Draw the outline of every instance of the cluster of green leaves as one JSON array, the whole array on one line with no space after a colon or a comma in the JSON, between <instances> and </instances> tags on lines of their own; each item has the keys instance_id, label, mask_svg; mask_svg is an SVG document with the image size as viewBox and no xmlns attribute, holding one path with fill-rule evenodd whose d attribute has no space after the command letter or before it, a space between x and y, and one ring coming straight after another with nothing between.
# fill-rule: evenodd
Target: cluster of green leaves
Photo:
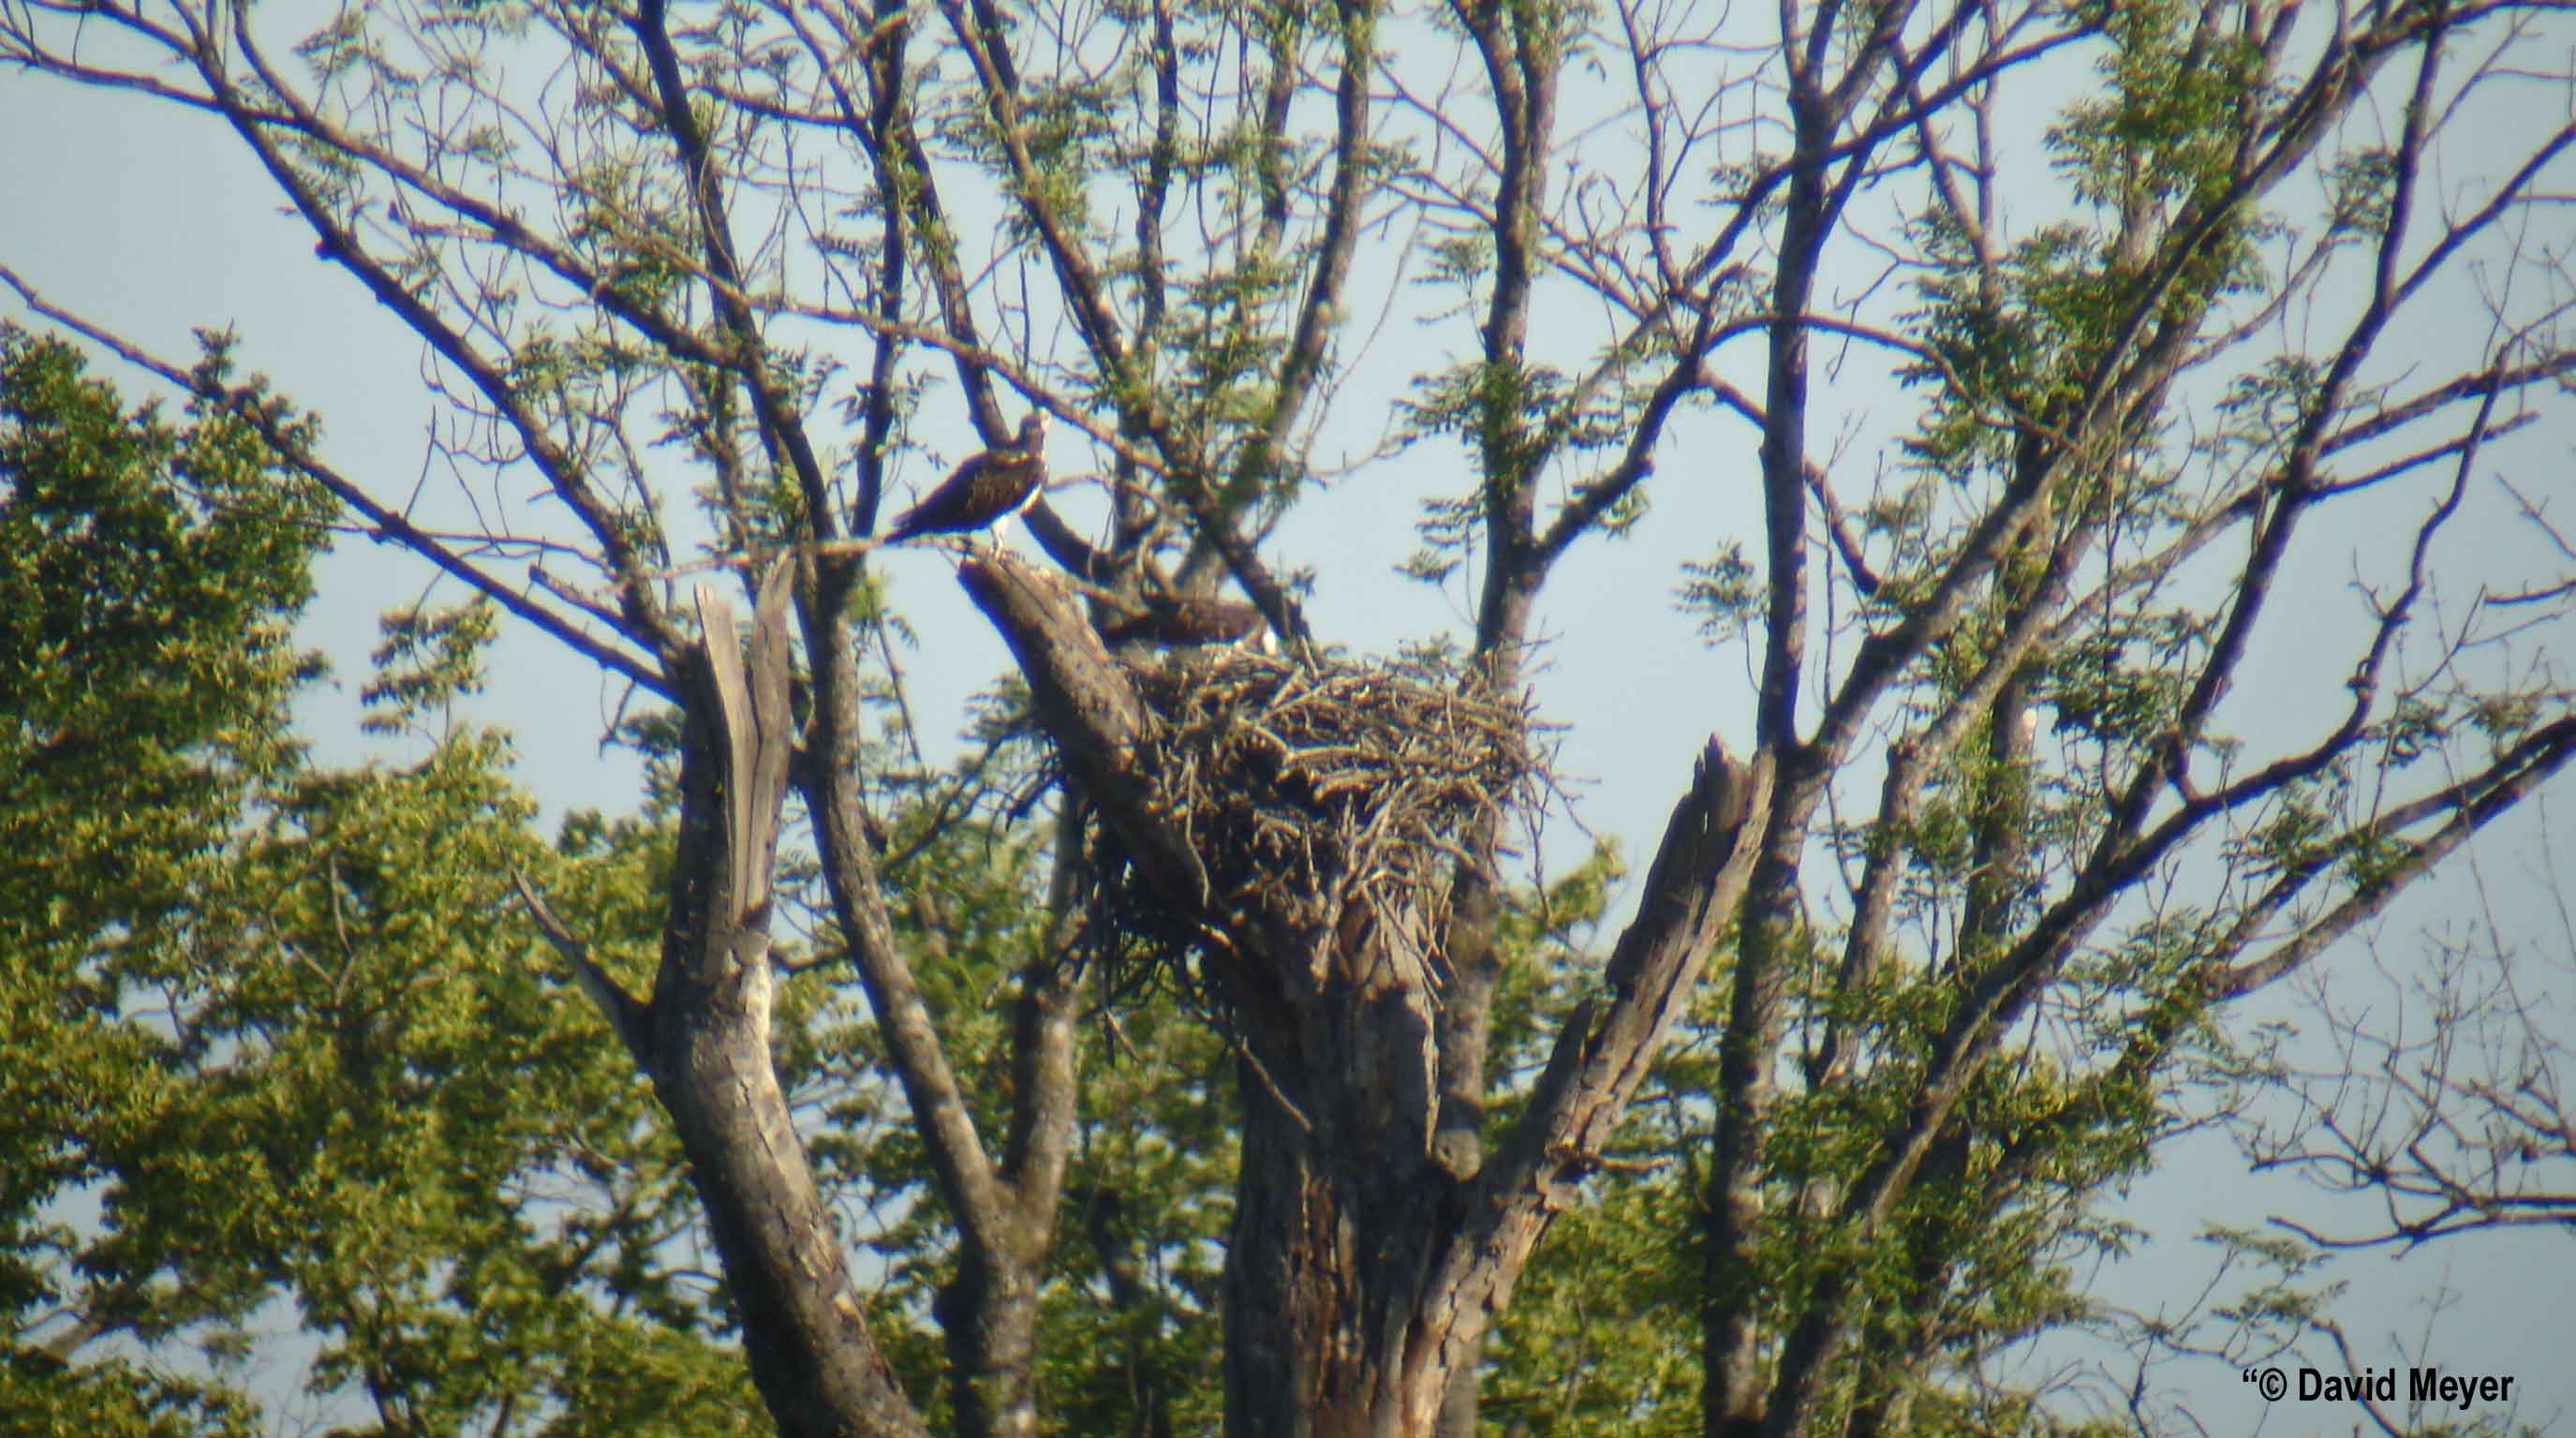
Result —
<instances>
[{"instance_id":1,"label":"cluster of green leaves","mask_svg":"<svg viewBox=\"0 0 2576 1438\"><path fill-rule=\"evenodd\" d=\"M289 642L327 510L234 414L193 412L181 427L121 407L66 345L0 333L0 585L15 633L0 645L0 949L0 1311L9 1322L0 1403L18 1432L115 1435L255 1432L298 1403L361 1432L709 1433L765 1429L707 1285L689 1276L696 1211L643 1086L578 997L543 974L508 892L523 869L583 913L621 923L600 946L613 963L651 951L658 831L580 821L551 852L530 834L533 805L507 783L504 740L447 724L428 758L408 769L319 770L286 737L289 699L313 666ZM423 727L472 682L485 615L403 618L370 695L397 726ZM272 1374L301 1355L301 1399Z\"/></svg>"},{"instance_id":2,"label":"cluster of green leaves","mask_svg":"<svg viewBox=\"0 0 2576 1438\"><path fill-rule=\"evenodd\" d=\"M0 473L9 488L0 519L0 741L0 944L13 953L86 940L109 922L148 912L171 897L177 877L168 867L221 835L251 774L287 758L281 701L311 662L290 647L287 622L309 593L306 560L321 538L322 501L314 491L272 471L246 423L192 412L190 425L175 429L149 409L127 416L68 346L0 327Z\"/></svg>"},{"instance_id":3,"label":"cluster of green leaves","mask_svg":"<svg viewBox=\"0 0 2576 1438\"><path fill-rule=\"evenodd\" d=\"M1977 264L1968 236L1942 211L1926 213L1917 228L1934 265L1920 285L1930 303L1913 317L1935 359L1911 374L1942 386L1912 447L1925 466L1962 481L1979 465L2012 466L2020 447L2068 421L2067 404L2087 391L2096 368L2144 322L2186 334L2220 297L2265 285L2255 242L2273 227L2231 193L2231 167L2262 71L2255 41L2206 23L2198 7L2157 2L2103 7L2098 94L2068 105L2046 139L2075 202L2090 214L2045 226L2008 247L1997 278ZM2171 255L2148 252L2149 237L2189 235L2190 243Z\"/></svg>"},{"instance_id":4,"label":"cluster of green leaves","mask_svg":"<svg viewBox=\"0 0 2576 1438\"><path fill-rule=\"evenodd\" d=\"M1465 361L1417 380L1415 397L1399 402L1400 440L1408 446L1433 437L1454 436L1467 445L1480 479L1474 492L1431 500L1417 528L1424 542L1403 566L1409 576L1432 585L1445 582L1474 551L1489 517L1524 503L1552 466L1613 450L1626 443L1645 396L1613 382L1624 364L1641 356L1628 353L1581 382L1552 366L1530 362ZM1632 490L1599 519L1602 532L1615 536L1632 527L1646 513L1640 490ZM1474 276L1461 276L1461 287L1474 284Z\"/></svg>"},{"instance_id":5,"label":"cluster of green leaves","mask_svg":"<svg viewBox=\"0 0 2576 1438\"><path fill-rule=\"evenodd\" d=\"M1045 1340L1041 1379L1064 1431L1105 1433L1214 1432L1222 1426L1222 1254L1233 1216L1232 1184L1238 1157L1233 1055L1203 1022L1166 999L1120 1018L1116 1034L1101 1030L1091 1048L1050 1286L1042 1312Z\"/></svg>"},{"instance_id":6,"label":"cluster of green leaves","mask_svg":"<svg viewBox=\"0 0 2576 1438\"><path fill-rule=\"evenodd\" d=\"M2038 1057L1984 1074L1964 1104L1971 1141L1954 1149L1902 1204L1885 1239L1859 1246L1816 1200L1850 1184L1878 1154L1869 1141L1916 1097L1924 1053L1956 1005L1956 984L1891 974L1837 1015L1872 1059L1852 1081L1787 1094L1767 1152L1779 1195L1759 1271L1741 1277L1770 1322L1784 1327L1830 1266L1859 1265L1867 1335L1837 1386L1846 1405L1882 1379L1903 1389L1908 1417L1888 1431L1942 1434L2075 1432L2023 1393L1976 1391L1905 1375L1901 1358L1926 1331L1945 1357L1963 1368L2043 1329L2087 1317L2075 1277L2082 1263L2125 1244L2126 1231L2089 1210L2105 1184L2142 1170L2158 1114L2151 1095L2118 1083L2077 1077ZM1705 1150L1717 1094L1724 991L1714 984L1699 991L1601 1170L1557 1219L1490 1344L1482 1402L1487 1419L1514 1431L1556 1435L1702 1432L1699 1316L1710 1295L1699 1236L1705 1224ZM1621 871L1607 850L1545 891L1516 894L1504 925L1509 966L1496 1038L1501 1070L1513 1074L1544 1058L1537 1041L1596 978L1596 928ZM1803 934L1789 940L1810 987L1820 989L1836 956ZM2098 1040L2115 1043L2124 1030L2105 1019Z\"/></svg>"},{"instance_id":7,"label":"cluster of green leaves","mask_svg":"<svg viewBox=\"0 0 2576 1438\"><path fill-rule=\"evenodd\" d=\"M1972 1382L1983 1360L2037 1334L2091 1324L2080 1265L2129 1241L2098 1209L2100 1196L2140 1172L2173 1123L2173 1056L2203 1041L2191 965L2224 925L2205 912L2142 928L2057 977L2038 1032L1977 1072L1914 1185L1866 1229L1843 1211L1840 1197L1881 1156L1872 1136L1903 1130L1935 1047L1986 964L2027 930L2038 879L2086 850L2111 792L2165 743L2210 633L2198 596L2144 577L2140 596L2023 654L2007 694L2054 719L2028 758L2006 758L1990 727L2024 722L2015 711L1983 714L1930 771L1903 821L1827 830L1845 864L1892 856L1899 865L1893 930L1870 983L1803 1006L1778 1106L1765 1138L1766 1212L1760 1259L1727 1281L1785 1333L1827 1283L1846 1289L1859 1327L1828 1402L1868 1414L1873 1432L2058 1432L2066 1417L2020 1393ZM2100 91L2068 107L2049 135L2073 214L2004 244L1990 269L1962 229L1936 208L1915 227L1927 261L1907 327L1931 353L1913 378L1937 387L1907 445L1916 476L1860 513L1884 578L1867 610L1894 617L1920 604L1999 495L2044 485L2037 523L2003 557L1964 621L1905 683L1913 724L1959 704L2038 592L2050 548L2085 525L2150 551L2207 514L2159 433L2113 429L2078 435L2074 400L2098 387L2104 355L2132 353L2140 332L2189 332L2230 296L2262 287L2254 246L2268 228L2226 189L2237 133L2251 112L2253 55L2185 5L2106 6L2097 20ZM1720 1091L1711 1050L1724 1018L1700 1006L1658 1069L1678 1153L1701 1146ZM1692 567L1682 599L1720 639L1742 628L1751 602L1738 556ZM1784 940L1791 992L1835 994L1846 935L1799 930ZM2233 465L2259 465L2257 437L2276 448L2290 427L2274 412L2234 429ZM1817 1068L1812 1040L1830 1024L1841 1046L1832 1073ZM2286 386L2236 403L2307 413ZM2340 816L2309 813L2306 832L2341 832ZM1676 1203L1677 1238L1701 1221L1695 1205ZM2170 1046L2133 1065L2142 1032ZM2161 254L2154 245L2183 232L2196 242ZM2276 850L2301 842L2277 824Z\"/></svg>"}]
</instances>

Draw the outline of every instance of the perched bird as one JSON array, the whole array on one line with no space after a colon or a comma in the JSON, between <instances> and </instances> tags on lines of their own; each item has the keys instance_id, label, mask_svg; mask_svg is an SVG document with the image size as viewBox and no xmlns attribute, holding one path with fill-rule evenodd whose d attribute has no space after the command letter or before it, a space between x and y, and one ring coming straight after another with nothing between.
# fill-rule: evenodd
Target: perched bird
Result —
<instances>
[{"instance_id":1,"label":"perched bird","mask_svg":"<svg viewBox=\"0 0 2576 1438\"><path fill-rule=\"evenodd\" d=\"M1028 507L1043 490L1045 475L1043 445L1047 423L1046 413L1039 409L1023 419L1014 442L1008 447L986 451L968 458L955 471L895 521L876 543L889 545L927 534L964 534L995 527Z\"/></svg>"},{"instance_id":2,"label":"perched bird","mask_svg":"<svg viewBox=\"0 0 2576 1438\"><path fill-rule=\"evenodd\" d=\"M1250 604L1212 598L1180 597L1153 602L1144 612L1102 626L1102 638L1113 646L1148 644L1161 648L1238 642L1266 653L1276 653L1275 641L1259 610Z\"/></svg>"}]
</instances>

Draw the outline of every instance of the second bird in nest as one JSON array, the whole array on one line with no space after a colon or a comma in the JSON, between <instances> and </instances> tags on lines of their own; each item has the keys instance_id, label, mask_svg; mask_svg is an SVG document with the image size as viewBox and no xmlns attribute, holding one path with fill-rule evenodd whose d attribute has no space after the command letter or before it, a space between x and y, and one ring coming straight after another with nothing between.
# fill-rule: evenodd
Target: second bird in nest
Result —
<instances>
[{"instance_id":1,"label":"second bird in nest","mask_svg":"<svg viewBox=\"0 0 2576 1438\"><path fill-rule=\"evenodd\" d=\"M1277 654L1277 645L1259 610L1250 604L1206 597L1179 597L1153 602L1144 612L1101 624L1102 638L1112 646L1147 645L1164 649L1179 647L1234 643L1268 654Z\"/></svg>"}]
</instances>

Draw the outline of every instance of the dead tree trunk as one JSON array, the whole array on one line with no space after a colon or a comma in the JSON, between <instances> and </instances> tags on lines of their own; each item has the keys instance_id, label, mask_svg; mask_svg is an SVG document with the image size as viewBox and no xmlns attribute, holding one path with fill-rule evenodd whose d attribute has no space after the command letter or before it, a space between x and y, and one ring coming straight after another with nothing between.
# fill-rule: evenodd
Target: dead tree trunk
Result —
<instances>
[{"instance_id":1,"label":"dead tree trunk","mask_svg":"<svg viewBox=\"0 0 2576 1438\"><path fill-rule=\"evenodd\" d=\"M1201 972L1231 1003L1243 1083L1244 1155L1227 1267L1225 1328L1228 1431L1286 1438L1426 1437L1435 1431L1444 1399L1507 1299L1536 1241L1598 1156L1742 894L1771 792L1768 766L1740 769L1712 741L1664 836L1636 919L1622 935L1605 971L1606 993L1568 1019L1522 1119L1471 1172L1450 1172L1435 1141L1440 1110L1438 959L1421 936L1440 933L1411 896L1360 898L1356 876L1340 875L1293 905L1227 906L1213 902L1198 834L1157 795L1156 718L1063 591L1039 574L1001 557L967 564L960 579L1013 646L1043 725L1143 879L1201 934Z\"/></svg>"},{"instance_id":2,"label":"dead tree trunk","mask_svg":"<svg viewBox=\"0 0 2576 1438\"><path fill-rule=\"evenodd\" d=\"M792 740L787 691L786 565L779 565L762 588L747 665L728 608L710 586L699 591L703 641L687 679L679 841L662 958L644 1031L650 1072L684 1146L745 1332L745 1349L753 1378L784 1432L794 1435L918 1432L918 1421L869 1334L852 1295L849 1274L774 1070L770 1042L770 883Z\"/></svg>"},{"instance_id":3,"label":"dead tree trunk","mask_svg":"<svg viewBox=\"0 0 2576 1438\"><path fill-rule=\"evenodd\" d=\"M660 963L649 1002L626 995L524 886L531 908L656 1089L681 1142L743 1327L745 1358L763 1400L788 1438L918 1434L925 1431L869 1332L774 1067L771 1046L770 886L793 739L788 696L787 565L779 564L761 587L747 660L730 609L713 586L699 587L702 636L675 676L683 711L680 825Z\"/></svg>"},{"instance_id":4,"label":"dead tree trunk","mask_svg":"<svg viewBox=\"0 0 2576 1438\"><path fill-rule=\"evenodd\" d=\"M1412 1380L1432 1255L1458 1228L1459 1181L1431 1161L1436 1110L1433 997L1420 953L1363 918L1315 938L1310 972L1320 980L1304 994L1270 996L1274 1008L1243 1036L1244 1150L1227 1265L1226 1364L1228 1431L1239 1435L1341 1435L1429 1432L1426 1396L1435 1410L1442 1389Z\"/></svg>"}]
</instances>

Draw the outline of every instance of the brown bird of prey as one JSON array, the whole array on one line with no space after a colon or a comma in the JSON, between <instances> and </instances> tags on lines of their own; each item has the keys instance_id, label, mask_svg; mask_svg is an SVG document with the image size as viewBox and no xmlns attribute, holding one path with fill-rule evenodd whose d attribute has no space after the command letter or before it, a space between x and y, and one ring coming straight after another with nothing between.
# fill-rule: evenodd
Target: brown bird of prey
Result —
<instances>
[{"instance_id":1,"label":"brown bird of prey","mask_svg":"<svg viewBox=\"0 0 2576 1438\"><path fill-rule=\"evenodd\" d=\"M954 472L896 520L877 542L887 546L927 534L964 534L996 527L1032 504L1044 488L1045 473L1043 445L1048 417L1041 409L1025 417L1011 446L978 453L960 464Z\"/></svg>"},{"instance_id":2,"label":"brown bird of prey","mask_svg":"<svg viewBox=\"0 0 2576 1438\"><path fill-rule=\"evenodd\" d=\"M1112 645L1147 644L1162 648L1237 642L1267 653L1276 653L1275 642L1259 610L1250 604L1212 598L1181 597L1154 602L1143 613L1117 620L1102 627L1102 638Z\"/></svg>"}]
</instances>

